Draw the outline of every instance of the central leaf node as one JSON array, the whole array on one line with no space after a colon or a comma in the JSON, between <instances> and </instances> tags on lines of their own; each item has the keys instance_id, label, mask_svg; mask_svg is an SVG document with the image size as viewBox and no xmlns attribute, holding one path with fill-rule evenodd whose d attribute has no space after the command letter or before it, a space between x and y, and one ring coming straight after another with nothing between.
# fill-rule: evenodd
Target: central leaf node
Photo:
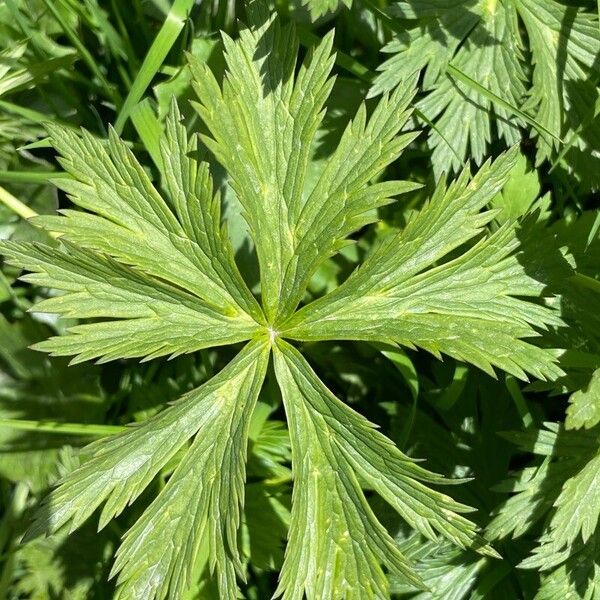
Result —
<instances>
[{"instance_id":1,"label":"central leaf node","mask_svg":"<svg viewBox=\"0 0 600 600\"><path fill-rule=\"evenodd\" d=\"M272 344L273 344L279 334L279 331L278 331L273 327L269 325L266 327L270 342Z\"/></svg>"}]
</instances>

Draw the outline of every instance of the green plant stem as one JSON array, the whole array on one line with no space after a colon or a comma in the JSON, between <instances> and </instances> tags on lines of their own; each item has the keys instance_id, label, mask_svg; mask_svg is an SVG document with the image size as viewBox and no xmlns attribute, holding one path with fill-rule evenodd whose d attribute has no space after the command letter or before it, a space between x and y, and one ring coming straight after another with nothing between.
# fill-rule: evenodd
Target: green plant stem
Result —
<instances>
[{"instance_id":1,"label":"green plant stem","mask_svg":"<svg viewBox=\"0 0 600 600\"><path fill-rule=\"evenodd\" d=\"M0 171L0 182L32 184L39 183L47 183L51 180L69 176L67 173L58 171Z\"/></svg>"},{"instance_id":2,"label":"green plant stem","mask_svg":"<svg viewBox=\"0 0 600 600\"><path fill-rule=\"evenodd\" d=\"M522 393L517 381L512 375L507 375L505 378L506 387L510 395L513 400L524 427L529 428L533 425L534 421L526 400Z\"/></svg>"},{"instance_id":3,"label":"green plant stem","mask_svg":"<svg viewBox=\"0 0 600 600\"><path fill-rule=\"evenodd\" d=\"M28 431L33 431L49 433L95 436L102 437L119 433L125 430L126 426L107 425L76 423L67 423L50 421L36 420L6 419L0 419L0 427Z\"/></svg>"},{"instance_id":4,"label":"green plant stem","mask_svg":"<svg viewBox=\"0 0 600 600\"><path fill-rule=\"evenodd\" d=\"M4 188L0 187L0 202L2 203L15 213L24 219L28 219L37 215L37 213L19 200Z\"/></svg>"}]
</instances>

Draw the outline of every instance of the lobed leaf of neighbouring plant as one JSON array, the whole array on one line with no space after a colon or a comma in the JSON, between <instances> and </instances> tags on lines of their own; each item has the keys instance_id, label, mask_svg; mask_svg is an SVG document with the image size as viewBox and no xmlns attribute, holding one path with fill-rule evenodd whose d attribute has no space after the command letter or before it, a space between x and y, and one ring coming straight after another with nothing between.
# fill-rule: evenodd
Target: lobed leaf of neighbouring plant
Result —
<instances>
[{"instance_id":1,"label":"lobed leaf of neighbouring plant","mask_svg":"<svg viewBox=\"0 0 600 600\"><path fill-rule=\"evenodd\" d=\"M593 79L598 77L598 58L600 54L600 33L595 15L582 8L570 7L553 0L455 0L448 2L437 0L418 1L407 0L391 5L392 21L398 24L393 39L382 50L392 56L381 64L370 94L376 95L402 84L416 73L423 72L423 90L429 93L418 103L419 110L436 126L430 131L429 144L433 150L432 161L437 174L459 170L467 156L472 156L478 164L484 159L492 137L492 124L496 127L498 135L510 146L521 138L520 130L527 124L516 113L522 109L533 117L536 126L533 133L540 136L538 147L538 162L549 157L567 131L575 131L587 117L595 99ZM455 78L447 68L450 64L476 83L479 89ZM577 147L589 149L589 145L577 137ZM519 19L523 23L525 36L521 35ZM501 102L513 107L511 114Z\"/></svg>"},{"instance_id":2,"label":"lobed leaf of neighbouring plant","mask_svg":"<svg viewBox=\"0 0 600 600\"><path fill-rule=\"evenodd\" d=\"M576 429L584 427L589 428L596 426L600 421L600 369L596 369L593 373L585 388L575 391L570 398L570 404L568 408L565 423L567 428L572 429Z\"/></svg>"},{"instance_id":3,"label":"lobed leaf of neighbouring plant","mask_svg":"<svg viewBox=\"0 0 600 600\"><path fill-rule=\"evenodd\" d=\"M533 73L528 104L534 112L536 120L558 137L563 136L566 130L575 130L581 121L585 119L595 99L594 86L600 76L600 29L598 23L598 16L577 7L564 5L554 0L518 0L517 9L527 31L533 66ZM548 157L557 144L555 139L544 136L538 147L538 160Z\"/></svg>"},{"instance_id":4,"label":"lobed leaf of neighbouring plant","mask_svg":"<svg viewBox=\"0 0 600 600\"><path fill-rule=\"evenodd\" d=\"M500 507L487 529L487 535L493 539L509 536L519 538L543 524L543 533L530 556L520 563L521 568L536 569L544 573L536 600L559 597L594 598L596 592L598 519L600 515L598 497L600 470L599 438L597 431L567 431L557 424L547 423L543 429L512 437L527 450L544 458L539 466L527 467L513 480L505 483L502 487L513 493Z\"/></svg>"},{"instance_id":5,"label":"lobed leaf of neighbouring plant","mask_svg":"<svg viewBox=\"0 0 600 600\"><path fill-rule=\"evenodd\" d=\"M335 12L342 4L348 7L352 6L352 0L302 0L302 4L308 8L312 19L315 20L329 12Z\"/></svg>"}]
</instances>

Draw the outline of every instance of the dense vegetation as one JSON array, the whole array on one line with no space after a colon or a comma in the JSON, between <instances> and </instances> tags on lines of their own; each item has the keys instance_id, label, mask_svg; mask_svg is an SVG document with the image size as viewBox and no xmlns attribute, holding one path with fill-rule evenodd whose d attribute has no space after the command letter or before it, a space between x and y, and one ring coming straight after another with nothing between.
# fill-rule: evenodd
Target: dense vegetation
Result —
<instances>
[{"instance_id":1,"label":"dense vegetation","mask_svg":"<svg viewBox=\"0 0 600 600\"><path fill-rule=\"evenodd\" d=\"M600 138L600 30L596 0L305 0L296 2L167 0L2 0L0 9L0 597L12 599L262 599L309 600L390 598L600 600Z\"/></svg>"}]
</instances>

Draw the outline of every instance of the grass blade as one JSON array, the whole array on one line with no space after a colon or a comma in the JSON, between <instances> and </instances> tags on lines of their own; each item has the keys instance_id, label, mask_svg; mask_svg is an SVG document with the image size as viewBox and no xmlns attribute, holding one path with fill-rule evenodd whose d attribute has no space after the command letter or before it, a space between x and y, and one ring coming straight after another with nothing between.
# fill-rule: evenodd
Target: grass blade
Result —
<instances>
[{"instance_id":1,"label":"grass blade","mask_svg":"<svg viewBox=\"0 0 600 600\"><path fill-rule=\"evenodd\" d=\"M121 134L133 108L140 100L164 61L184 26L187 15L194 4L194 0L176 0L168 14L158 34L152 44L144 60L129 92L119 112L114 126L117 133Z\"/></svg>"}]
</instances>

